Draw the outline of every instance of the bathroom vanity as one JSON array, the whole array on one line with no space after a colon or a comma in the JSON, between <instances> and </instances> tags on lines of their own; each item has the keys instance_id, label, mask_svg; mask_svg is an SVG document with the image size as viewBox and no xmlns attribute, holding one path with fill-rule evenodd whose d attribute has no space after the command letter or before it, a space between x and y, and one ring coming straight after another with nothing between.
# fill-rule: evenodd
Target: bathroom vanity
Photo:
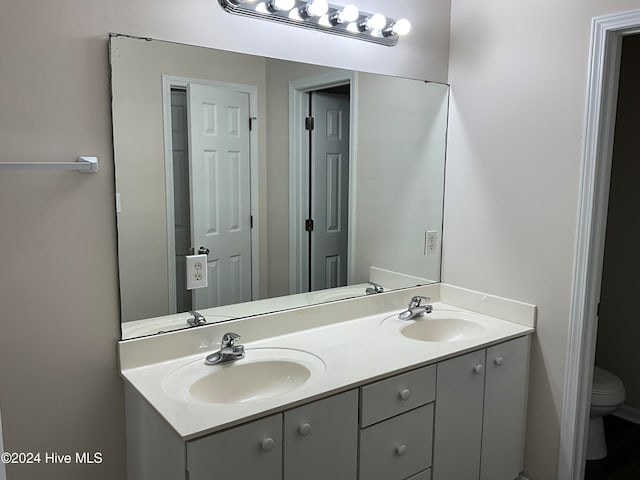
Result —
<instances>
[{"instance_id":1,"label":"bathroom vanity","mask_svg":"<svg viewBox=\"0 0 640 480\"><path fill-rule=\"evenodd\" d=\"M236 478L241 479L448 480L453 479L514 480L522 470L528 377L530 334L534 332L535 310L533 306L441 285L433 285L272 314L267 324L260 316L119 343L122 375L126 381L127 439L129 480ZM245 345L245 359L208 367L203 358L218 348L221 335L228 331L239 332ZM407 321L396 318L411 295L429 295L433 301L433 312Z\"/></svg>"}]
</instances>

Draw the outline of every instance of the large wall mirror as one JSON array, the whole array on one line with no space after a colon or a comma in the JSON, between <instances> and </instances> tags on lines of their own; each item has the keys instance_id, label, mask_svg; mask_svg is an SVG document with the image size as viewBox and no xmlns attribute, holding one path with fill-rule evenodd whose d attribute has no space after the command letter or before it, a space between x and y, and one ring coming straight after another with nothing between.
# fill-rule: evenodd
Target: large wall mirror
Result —
<instances>
[{"instance_id":1,"label":"large wall mirror","mask_svg":"<svg viewBox=\"0 0 640 480\"><path fill-rule=\"evenodd\" d=\"M154 40L111 35L110 50L122 326L125 339L241 317L440 281L440 270L445 150L449 92L447 85L313 65Z\"/></svg>"}]
</instances>

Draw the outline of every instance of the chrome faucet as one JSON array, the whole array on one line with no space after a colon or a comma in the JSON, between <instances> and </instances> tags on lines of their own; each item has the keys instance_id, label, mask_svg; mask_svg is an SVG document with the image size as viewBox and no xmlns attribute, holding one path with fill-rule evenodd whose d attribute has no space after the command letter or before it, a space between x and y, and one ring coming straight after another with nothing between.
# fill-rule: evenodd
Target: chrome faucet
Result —
<instances>
[{"instance_id":1,"label":"chrome faucet","mask_svg":"<svg viewBox=\"0 0 640 480\"><path fill-rule=\"evenodd\" d=\"M421 303L430 301L430 297L420 296L414 296L410 301L406 310L402 312L397 317L402 320L409 320L417 317L422 315L426 313L431 313L433 309L432 305L428 304Z\"/></svg>"},{"instance_id":2,"label":"chrome faucet","mask_svg":"<svg viewBox=\"0 0 640 480\"><path fill-rule=\"evenodd\" d=\"M384 292L384 288L380 285L374 282L368 282L371 286L366 288L365 293L368 295L382 293Z\"/></svg>"},{"instance_id":3,"label":"chrome faucet","mask_svg":"<svg viewBox=\"0 0 640 480\"><path fill-rule=\"evenodd\" d=\"M221 342L221 346L220 350L209 355L205 359L205 364L212 365L234 361L245 357L244 345L236 345L235 343L241 336L232 332L228 332L223 335Z\"/></svg>"},{"instance_id":4,"label":"chrome faucet","mask_svg":"<svg viewBox=\"0 0 640 480\"><path fill-rule=\"evenodd\" d=\"M206 324L206 320L204 316L198 312L196 311L190 311L189 313L193 316L187 320L187 322L191 327L200 326Z\"/></svg>"}]
</instances>

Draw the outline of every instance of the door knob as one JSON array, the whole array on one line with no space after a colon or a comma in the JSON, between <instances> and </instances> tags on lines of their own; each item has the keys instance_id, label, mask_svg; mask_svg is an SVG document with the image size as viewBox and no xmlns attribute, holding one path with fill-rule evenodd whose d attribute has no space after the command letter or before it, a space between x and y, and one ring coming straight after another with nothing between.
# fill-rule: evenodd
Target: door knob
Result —
<instances>
[{"instance_id":1,"label":"door knob","mask_svg":"<svg viewBox=\"0 0 640 480\"><path fill-rule=\"evenodd\" d=\"M198 254L203 255L208 255L210 252L209 248L203 247L205 246L200 246L198 250Z\"/></svg>"}]
</instances>

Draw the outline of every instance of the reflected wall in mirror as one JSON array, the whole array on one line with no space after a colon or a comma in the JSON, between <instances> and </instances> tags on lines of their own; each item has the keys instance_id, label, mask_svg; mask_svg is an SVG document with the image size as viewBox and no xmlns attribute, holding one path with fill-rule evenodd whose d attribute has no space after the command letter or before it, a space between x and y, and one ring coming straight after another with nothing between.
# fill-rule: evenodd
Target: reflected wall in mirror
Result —
<instances>
[{"instance_id":1,"label":"reflected wall in mirror","mask_svg":"<svg viewBox=\"0 0 640 480\"><path fill-rule=\"evenodd\" d=\"M116 180L119 263L123 339L188 327L197 322L189 311L198 310L208 323L367 294L370 281L382 285L385 290L436 282L440 280L440 261L448 85L384 76L153 40L114 35L110 39L113 127ZM187 280L198 282L206 275L206 287L190 289Z\"/></svg>"}]
</instances>

